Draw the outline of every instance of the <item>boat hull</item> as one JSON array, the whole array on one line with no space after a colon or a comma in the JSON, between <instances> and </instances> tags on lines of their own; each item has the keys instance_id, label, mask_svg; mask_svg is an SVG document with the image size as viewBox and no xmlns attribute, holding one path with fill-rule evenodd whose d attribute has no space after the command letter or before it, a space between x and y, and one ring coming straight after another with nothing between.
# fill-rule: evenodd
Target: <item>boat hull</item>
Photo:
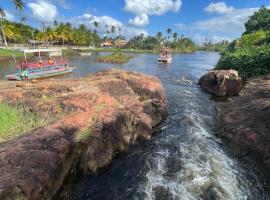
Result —
<instances>
[{"instance_id":1,"label":"boat hull","mask_svg":"<svg viewBox=\"0 0 270 200\"><path fill-rule=\"evenodd\" d=\"M72 73L75 68L73 67L69 67L62 70L54 70L38 72L33 73L29 73L28 78L29 79L40 79L47 78L55 76L63 75L65 74ZM7 79L10 80L23 80L23 79L20 73L14 73L16 74L11 74L6 76Z\"/></svg>"},{"instance_id":2,"label":"boat hull","mask_svg":"<svg viewBox=\"0 0 270 200\"><path fill-rule=\"evenodd\" d=\"M172 62L172 58L167 58L169 59L158 59L158 63L162 63L171 64Z\"/></svg>"}]
</instances>

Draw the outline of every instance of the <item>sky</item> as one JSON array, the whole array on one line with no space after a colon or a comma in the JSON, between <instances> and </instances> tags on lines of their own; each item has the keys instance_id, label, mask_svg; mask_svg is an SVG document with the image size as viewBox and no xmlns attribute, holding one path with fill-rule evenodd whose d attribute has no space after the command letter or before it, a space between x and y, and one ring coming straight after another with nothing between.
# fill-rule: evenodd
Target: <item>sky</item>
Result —
<instances>
[{"instance_id":1,"label":"sky","mask_svg":"<svg viewBox=\"0 0 270 200\"><path fill-rule=\"evenodd\" d=\"M239 37L244 30L244 24L248 19L248 17L258 10L263 5L270 6L270 0L225 0L221 1L209 0L24 0L25 7L23 14L26 19L26 23L41 29L41 24L52 25L55 20L59 22L69 22L76 26L84 24L91 29L93 28L93 21L98 21L101 27L99 31L102 35L105 25L121 27L123 34L128 38L142 33L146 35L154 35L159 31L166 35L166 29L170 28L179 35L183 35L191 38L198 43L206 40L218 41L225 40L231 40ZM0 5L6 14L6 18L12 21L19 21L19 14L16 10L11 0L0 0Z\"/></svg>"}]
</instances>

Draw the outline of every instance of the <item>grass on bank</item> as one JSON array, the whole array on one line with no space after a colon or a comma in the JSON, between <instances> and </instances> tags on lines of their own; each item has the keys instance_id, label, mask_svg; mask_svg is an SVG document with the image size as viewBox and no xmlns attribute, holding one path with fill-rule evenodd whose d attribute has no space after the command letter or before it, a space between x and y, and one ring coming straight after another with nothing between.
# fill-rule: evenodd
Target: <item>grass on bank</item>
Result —
<instances>
[{"instance_id":1,"label":"grass on bank","mask_svg":"<svg viewBox=\"0 0 270 200\"><path fill-rule=\"evenodd\" d=\"M11 50L9 49L0 49L0 57L9 58L13 58L13 51L15 56L17 58L21 58L25 55L22 54L24 53L16 50L14 51Z\"/></svg>"},{"instance_id":2,"label":"grass on bank","mask_svg":"<svg viewBox=\"0 0 270 200\"><path fill-rule=\"evenodd\" d=\"M27 113L22 111L24 110L17 107L13 107L9 105L4 102L0 102L0 142L2 142L8 139L13 138L19 136L24 133L33 129L34 128L41 126L45 124L45 121L42 120L38 118L35 114L36 113L27 112Z\"/></svg>"},{"instance_id":3,"label":"grass on bank","mask_svg":"<svg viewBox=\"0 0 270 200\"><path fill-rule=\"evenodd\" d=\"M115 52L113 54L104 56L100 56L95 59L99 62L108 63L117 63L121 64L122 63L126 63L132 58L134 57L127 55L126 55L121 52L121 50L115 50Z\"/></svg>"}]
</instances>

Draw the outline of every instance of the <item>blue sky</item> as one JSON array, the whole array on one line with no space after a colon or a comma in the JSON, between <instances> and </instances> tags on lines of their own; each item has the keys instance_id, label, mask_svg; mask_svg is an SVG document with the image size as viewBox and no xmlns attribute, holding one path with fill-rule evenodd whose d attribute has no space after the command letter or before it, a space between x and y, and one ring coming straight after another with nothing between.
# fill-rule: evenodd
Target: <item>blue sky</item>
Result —
<instances>
[{"instance_id":1,"label":"blue sky","mask_svg":"<svg viewBox=\"0 0 270 200\"><path fill-rule=\"evenodd\" d=\"M54 20L66 22L70 21L75 27L82 23L86 24L89 28L93 28L92 21L99 21L101 27L99 31L102 32L106 24L111 25L120 26L127 38L142 33L152 35L159 31L165 33L166 28L172 28L173 32L176 32L192 38L196 41L204 41L205 39L217 41L224 39L232 39L240 36L244 29L244 24L247 20L249 16L253 14L261 5L270 6L270 0L228 0L224 1L204 0L24 0L26 7L24 11L24 15L27 19L27 23L39 28L42 22L50 26ZM0 6L5 10L8 19L15 21L18 20L18 14L15 9L10 0L0 0Z\"/></svg>"}]
</instances>

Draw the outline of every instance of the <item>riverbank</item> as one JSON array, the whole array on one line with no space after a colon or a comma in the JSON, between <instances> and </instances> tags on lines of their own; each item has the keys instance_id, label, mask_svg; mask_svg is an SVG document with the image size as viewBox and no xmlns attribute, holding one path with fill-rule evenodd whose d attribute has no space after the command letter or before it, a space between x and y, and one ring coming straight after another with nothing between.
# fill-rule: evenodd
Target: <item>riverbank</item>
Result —
<instances>
[{"instance_id":1,"label":"riverbank","mask_svg":"<svg viewBox=\"0 0 270 200\"><path fill-rule=\"evenodd\" d=\"M24 53L17 50L11 51L13 50L7 49L0 49L0 60L7 59L13 59L13 52L16 58L23 58L24 55L22 54Z\"/></svg>"},{"instance_id":2,"label":"riverbank","mask_svg":"<svg viewBox=\"0 0 270 200\"><path fill-rule=\"evenodd\" d=\"M62 49L64 56L67 55L67 56L76 54L79 52L112 52L116 51L112 48L91 48L79 50L68 48L62 48L57 46L55 47L49 47L52 48L58 48ZM13 59L13 52L15 56L17 58L23 58L23 52L16 50L12 51L11 49L0 49L0 60L3 59ZM126 49L122 49L122 52L127 53L132 53L136 54L137 53L154 54L158 54L160 53L159 50L144 50ZM182 49L184 50L175 50L174 53L193 53L196 51L187 49L186 50ZM45 48L44 46L43 48Z\"/></svg>"},{"instance_id":3,"label":"riverbank","mask_svg":"<svg viewBox=\"0 0 270 200\"><path fill-rule=\"evenodd\" d=\"M270 100L270 75L265 76L262 76L248 79L246 84L240 93L240 95L217 103L218 113L218 135L226 140L234 150L236 154L242 158L246 159L250 162L255 162L258 167L263 171L265 179L270 177L269 169L270 171Z\"/></svg>"},{"instance_id":4,"label":"riverbank","mask_svg":"<svg viewBox=\"0 0 270 200\"><path fill-rule=\"evenodd\" d=\"M12 107L19 104L24 108L24 112L36 113L40 115L51 116L53 120L42 127L28 132L0 144L0 199L50 199L61 186L72 170L84 174L94 173L108 165L116 154L124 150L129 144L134 143L140 138L147 139L151 138L152 128L161 122L167 116L167 100L161 82L156 78L122 70L112 69L102 71L90 76L79 79L49 80L32 83L28 82L20 85L8 82L13 85L0 89L0 100Z\"/></svg>"}]
</instances>

